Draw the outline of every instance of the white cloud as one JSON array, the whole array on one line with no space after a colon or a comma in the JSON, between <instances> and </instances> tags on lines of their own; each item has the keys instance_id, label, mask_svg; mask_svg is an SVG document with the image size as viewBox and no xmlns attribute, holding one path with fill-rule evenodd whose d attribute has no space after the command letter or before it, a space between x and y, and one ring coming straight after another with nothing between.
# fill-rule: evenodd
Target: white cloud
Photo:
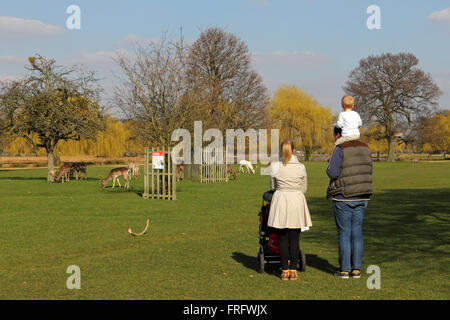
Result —
<instances>
[{"instance_id":1,"label":"white cloud","mask_svg":"<svg viewBox=\"0 0 450 320\"><path fill-rule=\"evenodd\" d=\"M134 34L129 34L124 38L116 42L115 44L121 46L131 46L137 43L141 43L141 42L145 43L158 41L159 39L160 38L148 37L141 37Z\"/></svg>"},{"instance_id":2,"label":"white cloud","mask_svg":"<svg viewBox=\"0 0 450 320\"><path fill-rule=\"evenodd\" d=\"M114 58L119 54L129 54L125 49L118 49L111 51L100 51L89 53L81 51L73 54L68 58L67 64L74 65L83 65L89 70L100 72L108 72L113 71L117 68Z\"/></svg>"},{"instance_id":3,"label":"white cloud","mask_svg":"<svg viewBox=\"0 0 450 320\"><path fill-rule=\"evenodd\" d=\"M266 0L248 0L249 3L253 5L260 6L268 6L271 4Z\"/></svg>"},{"instance_id":4,"label":"white cloud","mask_svg":"<svg viewBox=\"0 0 450 320\"><path fill-rule=\"evenodd\" d=\"M21 40L28 39L45 38L49 38L61 35L64 31L64 29L58 26L46 24L38 20L30 20L19 18L3 16L0 16L0 40Z\"/></svg>"},{"instance_id":5,"label":"white cloud","mask_svg":"<svg viewBox=\"0 0 450 320\"><path fill-rule=\"evenodd\" d=\"M11 65L24 65L27 63L27 59L23 58L13 55L2 55L4 56L0 56L0 64Z\"/></svg>"},{"instance_id":6,"label":"white cloud","mask_svg":"<svg viewBox=\"0 0 450 320\"><path fill-rule=\"evenodd\" d=\"M9 75L0 75L0 81L12 81L20 79L18 78L20 77Z\"/></svg>"},{"instance_id":7,"label":"white cloud","mask_svg":"<svg viewBox=\"0 0 450 320\"><path fill-rule=\"evenodd\" d=\"M446 23L450 24L450 8L447 8L445 9L431 13L430 15L426 16L426 19L437 23Z\"/></svg>"}]
</instances>

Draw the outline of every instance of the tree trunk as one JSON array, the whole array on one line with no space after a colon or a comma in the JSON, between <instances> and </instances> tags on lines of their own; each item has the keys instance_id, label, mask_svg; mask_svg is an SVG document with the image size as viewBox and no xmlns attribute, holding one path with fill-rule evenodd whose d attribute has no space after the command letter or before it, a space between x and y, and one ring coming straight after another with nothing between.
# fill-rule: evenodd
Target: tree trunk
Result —
<instances>
[{"instance_id":1,"label":"tree trunk","mask_svg":"<svg viewBox=\"0 0 450 320\"><path fill-rule=\"evenodd\" d=\"M305 161L309 161L311 158L312 154L312 150L310 148L306 147L305 150Z\"/></svg>"},{"instance_id":2,"label":"tree trunk","mask_svg":"<svg viewBox=\"0 0 450 320\"><path fill-rule=\"evenodd\" d=\"M387 161L391 162L395 162L395 138L393 137L389 137L387 138L388 142L388 154Z\"/></svg>"},{"instance_id":3,"label":"tree trunk","mask_svg":"<svg viewBox=\"0 0 450 320\"><path fill-rule=\"evenodd\" d=\"M47 150L48 168L48 170L47 181L52 182L53 182L54 174L54 155L53 150Z\"/></svg>"}]
</instances>

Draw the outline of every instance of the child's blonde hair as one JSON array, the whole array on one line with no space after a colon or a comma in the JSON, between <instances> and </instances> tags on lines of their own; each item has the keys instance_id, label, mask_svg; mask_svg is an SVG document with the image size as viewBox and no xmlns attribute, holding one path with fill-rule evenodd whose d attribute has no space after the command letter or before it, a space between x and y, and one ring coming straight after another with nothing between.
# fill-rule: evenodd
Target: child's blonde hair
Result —
<instances>
[{"instance_id":1,"label":"child's blonde hair","mask_svg":"<svg viewBox=\"0 0 450 320\"><path fill-rule=\"evenodd\" d=\"M342 106L344 110L347 109L352 109L354 106L354 98L352 96L348 95L347 95L342 98Z\"/></svg>"}]
</instances>

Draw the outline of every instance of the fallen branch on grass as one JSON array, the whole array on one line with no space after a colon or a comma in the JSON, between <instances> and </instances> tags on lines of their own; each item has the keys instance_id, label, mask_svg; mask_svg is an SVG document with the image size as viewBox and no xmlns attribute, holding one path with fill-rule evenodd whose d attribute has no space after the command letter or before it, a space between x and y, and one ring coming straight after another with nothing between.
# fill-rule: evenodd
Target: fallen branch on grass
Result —
<instances>
[{"instance_id":1,"label":"fallen branch on grass","mask_svg":"<svg viewBox=\"0 0 450 320\"><path fill-rule=\"evenodd\" d=\"M128 229L128 233L131 235L136 237L144 235L147 231L150 223L150 219L148 219L146 223L146 227L145 228L141 233L137 233L137 234L133 232L132 232L131 228Z\"/></svg>"}]
</instances>

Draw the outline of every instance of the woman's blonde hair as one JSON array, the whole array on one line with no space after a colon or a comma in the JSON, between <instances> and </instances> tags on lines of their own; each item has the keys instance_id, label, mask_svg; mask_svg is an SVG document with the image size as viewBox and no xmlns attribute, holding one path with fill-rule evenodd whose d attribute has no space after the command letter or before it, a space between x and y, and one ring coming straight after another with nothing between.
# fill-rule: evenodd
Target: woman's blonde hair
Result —
<instances>
[{"instance_id":1,"label":"woman's blonde hair","mask_svg":"<svg viewBox=\"0 0 450 320\"><path fill-rule=\"evenodd\" d=\"M290 161L294 150L295 150L294 144L292 140L288 139L287 139L283 141L282 145L283 163L285 165Z\"/></svg>"}]
</instances>

